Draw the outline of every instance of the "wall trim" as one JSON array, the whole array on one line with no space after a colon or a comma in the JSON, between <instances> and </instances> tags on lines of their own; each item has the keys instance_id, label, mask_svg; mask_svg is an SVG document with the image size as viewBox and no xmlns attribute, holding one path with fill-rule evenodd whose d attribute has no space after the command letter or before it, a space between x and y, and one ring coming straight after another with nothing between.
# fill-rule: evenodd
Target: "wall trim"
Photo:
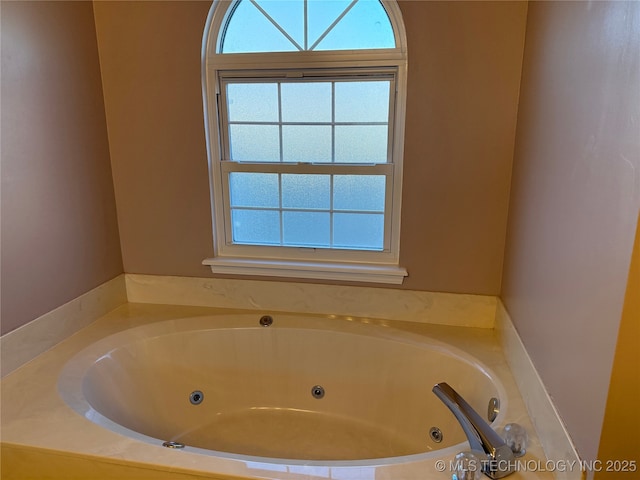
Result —
<instances>
[{"instance_id":1,"label":"wall trim","mask_svg":"<svg viewBox=\"0 0 640 480\"><path fill-rule=\"evenodd\" d=\"M127 302L125 282L125 276L122 274L112 279L26 324L0 337L1 377L5 376L78 331L112 310Z\"/></svg>"},{"instance_id":2,"label":"wall trim","mask_svg":"<svg viewBox=\"0 0 640 480\"><path fill-rule=\"evenodd\" d=\"M495 296L429 292L384 288L252 280L142 275L138 274L125 274L129 302L212 307L257 310L265 312L276 311L335 315L406 321L444 325L489 328L494 328L497 300Z\"/></svg>"},{"instance_id":3,"label":"wall trim","mask_svg":"<svg viewBox=\"0 0 640 480\"><path fill-rule=\"evenodd\" d=\"M555 477L559 480L584 480L586 476L579 467L581 460L567 430L560 417L514 325L508 312L499 299L497 303L495 326L501 346L508 364L511 370L547 459L555 465L575 465L568 471L555 471Z\"/></svg>"}]
</instances>

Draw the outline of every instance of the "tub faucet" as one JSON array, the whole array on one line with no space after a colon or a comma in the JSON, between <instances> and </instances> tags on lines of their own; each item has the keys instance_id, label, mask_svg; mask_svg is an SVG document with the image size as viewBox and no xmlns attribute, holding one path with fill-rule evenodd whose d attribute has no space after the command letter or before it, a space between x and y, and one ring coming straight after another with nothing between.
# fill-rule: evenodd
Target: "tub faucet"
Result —
<instances>
[{"instance_id":1,"label":"tub faucet","mask_svg":"<svg viewBox=\"0 0 640 480\"><path fill-rule=\"evenodd\" d=\"M487 460L482 462L482 469L483 473L493 479L502 478L514 472L516 465L515 457L511 449L503 440L459 394L445 382L434 385L432 392L450 409L462 427L472 450L485 453Z\"/></svg>"}]
</instances>

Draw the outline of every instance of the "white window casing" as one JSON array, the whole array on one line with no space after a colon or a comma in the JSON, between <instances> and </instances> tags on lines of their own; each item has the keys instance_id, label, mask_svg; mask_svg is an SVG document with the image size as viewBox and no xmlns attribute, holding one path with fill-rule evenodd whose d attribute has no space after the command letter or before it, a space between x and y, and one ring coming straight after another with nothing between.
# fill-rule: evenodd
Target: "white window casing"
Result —
<instances>
[{"instance_id":1,"label":"white window casing","mask_svg":"<svg viewBox=\"0 0 640 480\"><path fill-rule=\"evenodd\" d=\"M214 273L225 274L301 278L395 284L401 284L407 272L399 263L402 176L407 70L406 39L398 5L393 1L381 1L394 31L396 48L388 49L248 53L221 53L221 31L233 10L234 1L214 1L206 25L202 50L204 116L209 165L213 224L214 256L203 261ZM358 79L371 80L383 78L391 82L387 162L366 164L325 162L319 163L285 162L258 162L232 161L230 150L225 86L237 82L283 82L316 80L338 82ZM233 242L231 231L231 213L229 175L234 172L255 172L278 174L359 175L380 175L386 178L384 217L384 240L381 250L238 244Z\"/></svg>"}]
</instances>

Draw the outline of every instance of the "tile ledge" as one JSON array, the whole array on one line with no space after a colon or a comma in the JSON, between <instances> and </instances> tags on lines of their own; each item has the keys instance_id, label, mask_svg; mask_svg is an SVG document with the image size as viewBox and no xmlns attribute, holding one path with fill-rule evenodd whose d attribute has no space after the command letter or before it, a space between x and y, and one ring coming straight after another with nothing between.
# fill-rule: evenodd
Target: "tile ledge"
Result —
<instances>
[{"instance_id":1,"label":"tile ledge","mask_svg":"<svg viewBox=\"0 0 640 480\"><path fill-rule=\"evenodd\" d=\"M139 274L125 274L129 302L273 311L353 316L379 319L407 321L443 325L494 329L497 297L488 295L446 293L366 286L353 286L256 280L143 275Z\"/></svg>"},{"instance_id":2,"label":"tile ledge","mask_svg":"<svg viewBox=\"0 0 640 480\"><path fill-rule=\"evenodd\" d=\"M513 323L509 314L499 298L496 310L495 326L499 342L533 424L538 438L548 460L557 464L575 461L578 466L581 460L565 427ZM586 478L585 472L572 470L564 472L556 471L554 476L559 480L582 480Z\"/></svg>"},{"instance_id":3,"label":"tile ledge","mask_svg":"<svg viewBox=\"0 0 640 480\"><path fill-rule=\"evenodd\" d=\"M104 315L121 305L127 302L125 282L125 275L121 274L114 278L14 330L7 333L0 338L1 374L2 378Z\"/></svg>"}]
</instances>

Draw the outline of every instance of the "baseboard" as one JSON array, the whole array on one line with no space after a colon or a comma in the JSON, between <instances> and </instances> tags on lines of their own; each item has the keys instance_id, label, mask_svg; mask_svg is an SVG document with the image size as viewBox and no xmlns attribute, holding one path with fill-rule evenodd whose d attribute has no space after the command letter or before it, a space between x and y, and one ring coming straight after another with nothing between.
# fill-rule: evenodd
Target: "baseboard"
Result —
<instances>
[{"instance_id":1,"label":"baseboard","mask_svg":"<svg viewBox=\"0 0 640 480\"><path fill-rule=\"evenodd\" d=\"M127 301L124 274L119 276L99 286L61 306L18 328L0 337L1 375L3 377L107 313Z\"/></svg>"},{"instance_id":2,"label":"baseboard","mask_svg":"<svg viewBox=\"0 0 640 480\"><path fill-rule=\"evenodd\" d=\"M542 381L504 305L499 299L497 304L495 325L505 357L514 377L532 422L536 430L536 434L542 446L549 463L549 469L554 468L557 480L583 480L585 476L581 469L580 458L562 421L546 390Z\"/></svg>"},{"instance_id":3,"label":"baseboard","mask_svg":"<svg viewBox=\"0 0 640 480\"><path fill-rule=\"evenodd\" d=\"M183 305L271 311L309 313L396 320L445 325L490 328L494 327L497 297L480 295L428 292L397 289L270 281L242 280L126 274L127 293L129 302Z\"/></svg>"}]
</instances>

